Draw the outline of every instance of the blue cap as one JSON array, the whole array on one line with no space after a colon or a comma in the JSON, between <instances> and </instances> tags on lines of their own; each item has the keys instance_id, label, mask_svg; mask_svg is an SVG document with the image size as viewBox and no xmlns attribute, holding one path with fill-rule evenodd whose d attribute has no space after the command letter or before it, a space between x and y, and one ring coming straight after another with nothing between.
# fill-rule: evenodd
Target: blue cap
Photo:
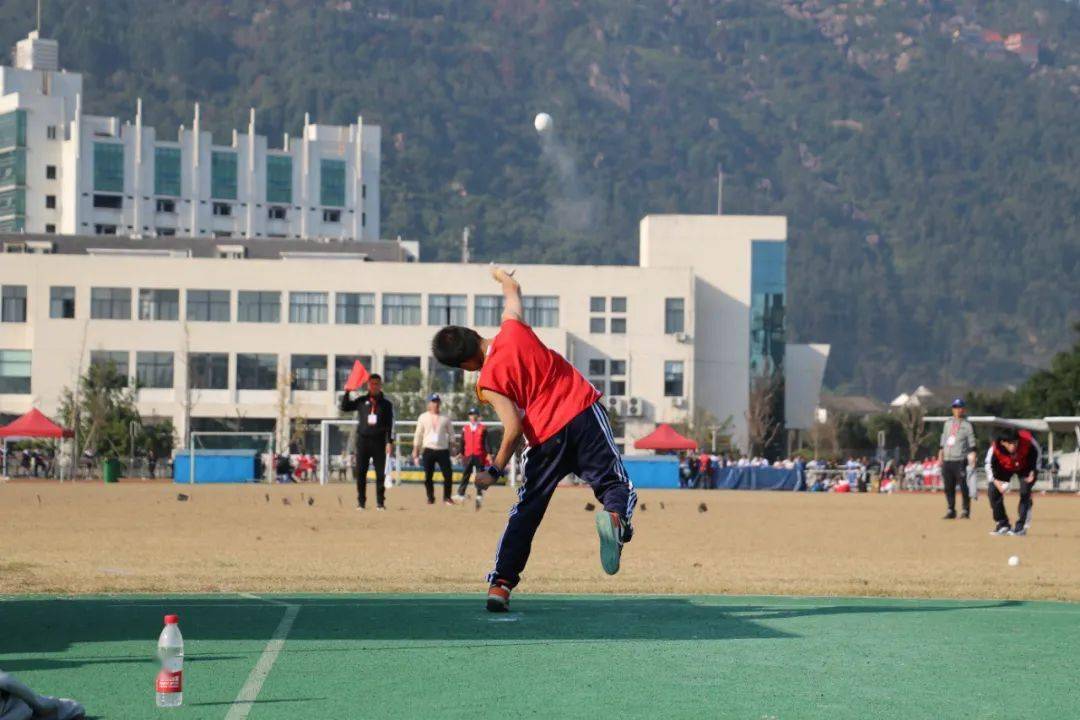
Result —
<instances>
[{"instance_id":1,"label":"blue cap","mask_svg":"<svg viewBox=\"0 0 1080 720\"><path fill-rule=\"evenodd\" d=\"M952 403L952 408L965 408L965 401L961 398L955 398Z\"/></svg>"},{"instance_id":2,"label":"blue cap","mask_svg":"<svg viewBox=\"0 0 1080 720\"><path fill-rule=\"evenodd\" d=\"M428 396L427 401L430 402L441 402L441 396L437 393L433 393Z\"/></svg>"}]
</instances>

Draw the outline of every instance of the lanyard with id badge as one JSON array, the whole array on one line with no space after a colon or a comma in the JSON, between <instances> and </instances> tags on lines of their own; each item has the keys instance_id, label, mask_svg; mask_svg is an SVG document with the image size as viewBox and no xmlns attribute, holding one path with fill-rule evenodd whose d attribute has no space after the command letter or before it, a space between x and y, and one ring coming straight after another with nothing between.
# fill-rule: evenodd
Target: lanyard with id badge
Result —
<instances>
[{"instance_id":1,"label":"lanyard with id badge","mask_svg":"<svg viewBox=\"0 0 1080 720\"><path fill-rule=\"evenodd\" d=\"M375 412L376 406L375 401L371 400L369 403L369 412L367 416L367 426L376 426L378 422L378 417L376 411Z\"/></svg>"}]
</instances>

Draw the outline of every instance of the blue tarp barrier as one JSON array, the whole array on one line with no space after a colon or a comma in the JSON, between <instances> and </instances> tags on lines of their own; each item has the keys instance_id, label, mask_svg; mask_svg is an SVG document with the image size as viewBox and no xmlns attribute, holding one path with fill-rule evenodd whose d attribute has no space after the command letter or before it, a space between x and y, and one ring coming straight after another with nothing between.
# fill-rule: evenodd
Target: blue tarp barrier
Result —
<instances>
[{"instance_id":1,"label":"blue tarp barrier","mask_svg":"<svg viewBox=\"0 0 1080 720\"><path fill-rule=\"evenodd\" d=\"M252 482L256 480L256 450L203 450L195 452L196 483L237 483ZM174 455L173 470L175 483L186 483L190 481L189 451L177 451Z\"/></svg>"},{"instance_id":2,"label":"blue tarp barrier","mask_svg":"<svg viewBox=\"0 0 1080 720\"><path fill-rule=\"evenodd\" d=\"M623 462L635 488L662 489L677 489L679 485L678 476L679 472L678 459L673 456L665 456L627 457L623 456Z\"/></svg>"},{"instance_id":3,"label":"blue tarp barrier","mask_svg":"<svg viewBox=\"0 0 1080 720\"><path fill-rule=\"evenodd\" d=\"M714 487L720 489L761 490L794 490L798 482L798 474L796 470L770 467L726 467L713 470ZM700 479L698 486L701 487Z\"/></svg>"}]
</instances>

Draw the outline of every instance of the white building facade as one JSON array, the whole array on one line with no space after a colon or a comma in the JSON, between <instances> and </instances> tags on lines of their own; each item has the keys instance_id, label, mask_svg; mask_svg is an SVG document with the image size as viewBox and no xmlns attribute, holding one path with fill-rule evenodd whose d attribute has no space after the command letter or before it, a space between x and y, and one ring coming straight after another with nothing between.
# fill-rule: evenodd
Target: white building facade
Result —
<instances>
[{"instance_id":1,"label":"white building facade","mask_svg":"<svg viewBox=\"0 0 1080 720\"><path fill-rule=\"evenodd\" d=\"M419 369L442 390L463 390L471 379L439 365L430 355L431 335L445 324L472 325L485 335L496 333L502 301L485 265L411 262L416 256L392 243L292 243L304 248L267 252L275 242L170 238L150 240L4 236L0 269L0 414L17 415L34 407L55 415L62 395L92 363L112 362L135 387L141 415L172 419L181 439L187 429L213 429L226 421L243 419L243 429L286 433L284 420L303 418L309 421L337 418L337 396L355 359L390 379L411 368ZM526 297L526 318L546 344L561 352L604 393L607 406L619 416L619 441L627 451L659 422L706 421L722 425L738 446L745 446L750 386L757 366L769 361L815 405L823 362L804 364L783 337L785 218L732 216L648 216L641 224L641 263L637 266L522 266L517 269Z\"/></svg>"},{"instance_id":2,"label":"white building facade","mask_svg":"<svg viewBox=\"0 0 1080 720\"><path fill-rule=\"evenodd\" d=\"M190 128L183 126L170 138L143 124L141 100L131 121L85 114L82 75L60 70L58 44L34 33L16 45L16 67L0 67L0 231L44 234L208 237L373 240L380 239L380 128L358 119L348 127L312 124L306 115L300 136L286 136L278 149L256 131L256 111L251 111L245 133L234 130L229 144L215 145L212 134L203 128L199 106L195 104Z\"/></svg>"}]
</instances>

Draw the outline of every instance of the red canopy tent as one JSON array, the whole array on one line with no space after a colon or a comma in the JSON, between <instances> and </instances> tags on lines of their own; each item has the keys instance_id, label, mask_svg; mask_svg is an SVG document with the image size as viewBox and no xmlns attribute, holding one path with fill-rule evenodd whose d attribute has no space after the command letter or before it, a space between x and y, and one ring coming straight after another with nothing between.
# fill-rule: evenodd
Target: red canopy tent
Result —
<instances>
[{"instance_id":1,"label":"red canopy tent","mask_svg":"<svg viewBox=\"0 0 1080 720\"><path fill-rule=\"evenodd\" d=\"M0 439L3 439L4 445L3 473L7 476L7 465L8 455L6 446L8 441L13 439L58 438L73 437L73 432L58 425L35 408L9 424L0 428Z\"/></svg>"},{"instance_id":2,"label":"red canopy tent","mask_svg":"<svg viewBox=\"0 0 1080 720\"><path fill-rule=\"evenodd\" d=\"M72 437L74 432L63 428L55 423L35 408L9 424L0 428L0 438L18 439L29 438L53 438Z\"/></svg>"},{"instance_id":3,"label":"red canopy tent","mask_svg":"<svg viewBox=\"0 0 1080 720\"><path fill-rule=\"evenodd\" d=\"M659 424L652 433L634 442L634 448L640 449L666 451L683 450L695 450L699 447L694 440L684 437L667 424Z\"/></svg>"}]
</instances>

